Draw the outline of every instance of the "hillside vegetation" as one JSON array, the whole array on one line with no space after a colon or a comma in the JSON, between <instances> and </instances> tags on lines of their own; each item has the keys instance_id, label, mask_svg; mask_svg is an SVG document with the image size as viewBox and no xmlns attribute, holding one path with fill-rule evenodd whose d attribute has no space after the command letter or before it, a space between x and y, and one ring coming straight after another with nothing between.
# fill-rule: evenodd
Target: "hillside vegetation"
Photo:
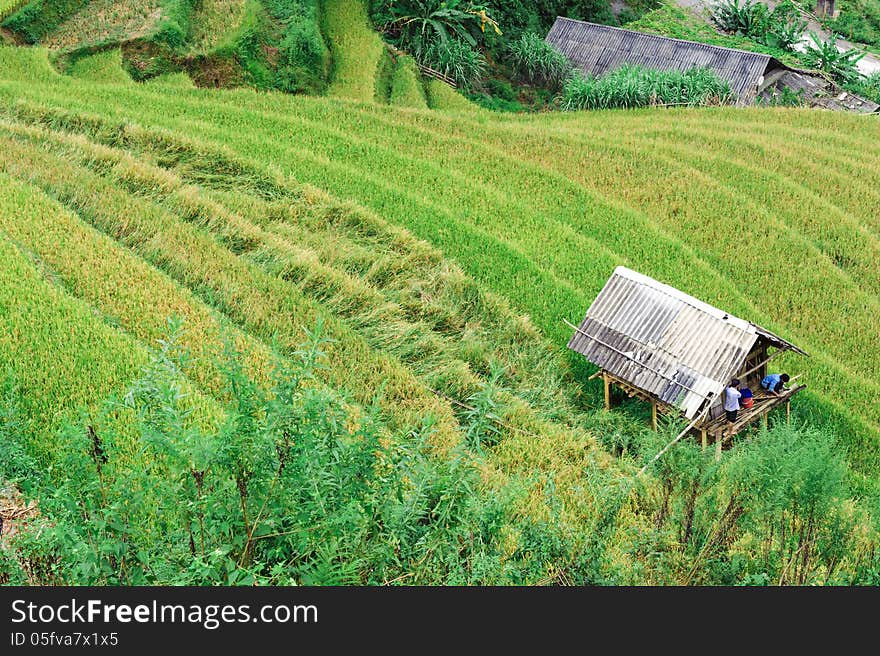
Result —
<instances>
[{"instance_id":1,"label":"hillside vegetation","mask_svg":"<svg viewBox=\"0 0 880 656\"><path fill-rule=\"evenodd\" d=\"M678 110L501 116L474 108L441 83L427 85L427 111L413 92L411 64L398 61L388 90L390 103L191 88L172 79L148 84L118 83L121 60L114 52L80 62L78 77L56 73L43 49L0 48L0 269L5 399L0 430L9 437L3 475L39 497L53 539L24 544L4 556L4 580L73 582L316 583L652 583L871 582L878 575L876 466L880 460L880 337L872 327L880 309L877 124L868 117L789 110ZM564 349L570 329L618 264L627 265L782 334L812 355L779 363L809 385L794 403L795 427L805 421L824 430L779 428L733 450L718 465L692 444L681 444L644 480L633 474L669 437L644 430L637 406L605 414L590 365ZM87 533L101 517L101 540ZM373 101L376 85L363 88L364 101Z\"/></svg>"}]
</instances>

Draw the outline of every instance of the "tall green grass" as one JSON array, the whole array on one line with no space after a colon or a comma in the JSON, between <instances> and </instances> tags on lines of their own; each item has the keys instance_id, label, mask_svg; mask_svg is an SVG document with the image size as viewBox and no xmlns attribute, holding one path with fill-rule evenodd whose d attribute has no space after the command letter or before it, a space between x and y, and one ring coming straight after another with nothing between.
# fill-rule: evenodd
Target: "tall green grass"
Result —
<instances>
[{"instance_id":1,"label":"tall green grass","mask_svg":"<svg viewBox=\"0 0 880 656\"><path fill-rule=\"evenodd\" d=\"M726 104L734 101L729 85L715 76L710 69L693 68L687 71L664 71L648 69L637 66L626 65L599 78L584 78L576 75L566 83L562 93L562 107L567 110L634 108L661 105L684 105L693 106Z\"/></svg>"}]
</instances>

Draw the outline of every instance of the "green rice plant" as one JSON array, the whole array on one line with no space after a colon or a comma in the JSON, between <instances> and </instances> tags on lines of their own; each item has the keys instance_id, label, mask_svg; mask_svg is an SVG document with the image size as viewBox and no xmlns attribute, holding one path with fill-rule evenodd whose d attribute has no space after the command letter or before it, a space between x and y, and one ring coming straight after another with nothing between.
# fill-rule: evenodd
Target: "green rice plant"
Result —
<instances>
[{"instance_id":1,"label":"green rice plant","mask_svg":"<svg viewBox=\"0 0 880 656\"><path fill-rule=\"evenodd\" d=\"M239 333L218 319L211 310L167 278L89 227L69 212L47 204L40 206L42 220L38 223L25 216L9 217L0 222L0 229L41 260L67 292L88 303L109 324L124 330L146 344L153 344L165 333L168 316L183 318L186 325L183 343L202 366L198 369L185 372L207 394L219 395L221 375L214 363L221 357L224 340L232 340L241 353L250 376L257 380L268 381L269 349ZM24 155L21 145L3 138L7 157L17 153Z\"/></svg>"},{"instance_id":2,"label":"green rice plant","mask_svg":"<svg viewBox=\"0 0 880 656\"><path fill-rule=\"evenodd\" d=\"M438 80L431 79L426 82L425 87L428 105L430 109L448 112L457 112L474 113L479 107L466 98L448 85Z\"/></svg>"},{"instance_id":3,"label":"green rice plant","mask_svg":"<svg viewBox=\"0 0 880 656\"><path fill-rule=\"evenodd\" d=\"M4 290L2 319L4 328L0 346L6 375L11 376L16 386L20 413L25 418L19 438L24 439L28 452L46 468L59 455L53 450L52 437L65 421L83 410L93 422L101 422L95 400L110 394L121 394L146 359L145 345L97 318L89 305L68 295L53 282L54 273L43 260L4 234L2 241ZM5 194L1 201L5 216L12 222L17 217L30 220L47 212L57 211L49 200L30 187L3 176ZM204 397L191 393L185 405L196 412L191 419L205 427L220 417L217 409ZM38 315L42 320L36 325L31 318ZM93 423L97 431L101 423ZM193 392L188 384L184 390Z\"/></svg>"},{"instance_id":4,"label":"green rice plant","mask_svg":"<svg viewBox=\"0 0 880 656\"><path fill-rule=\"evenodd\" d=\"M687 71L663 71L647 69L636 66L625 65L599 78L574 77L567 82L562 93L562 105L565 110L631 108L659 105L714 105L731 103L733 98L728 84L715 76L709 69L693 68Z\"/></svg>"},{"instance_id":5,"label":"green rice plant","mask_svg":"<svg viewBox=\"0 0 880 656\"><path fill-rule=\"evenodd\" d=\"M123 67L120 49L110 49L91 55L78 58L69 68L67 73L75 77L96 82L103 82L121 84L132 83L131 78Z\"/></svg>"},{"instance_id":6,"label":"green rice plant","mask_svg":"<svg viewBox=\"0 0 880 656\"><path fill-rule=\"evenodd\" d=\"M24 5L28 4L29 0L0 0L0 23L9 16L14 13Z\"/></svg>"},{"instance_id":7,"label":"green rice plant","mask_svg":"<svg viewBox=\"0 0 880 656\"><path fill-rule=\"evenodd\" d=\"M195 288L205 300L218 307L251 334L268 341L274 340L283 354L293 347L288 340L296 338L298 329L285 320L287 316L314 317L322 313L320 307L306 299L284 280L265 274L254 265L237 259L235 255L208 236L169 213L144 201L133 198L87 171L64 172L62 161L57 159L55 167L43 171L41 181L69 203L84 218L100 229L114 235L130 248L138 248L141 255L161 268L178 281ZM441 402L414 381L410 374L391 358L374 352L345 325L329 319L327 325L336 341L329 353L336 366L328 372L335 385L349 390L358 402L371 403L379 390L383 395L381 404L401 420L416 413L433 413L437 419L437 436L447 444L455 441L455 421ZM156 244L150 236L163 229L163 245ZM77 188L94 190L89 199L76 192ZM255 284L234 284L235 279L252 279ZM136 227L127 218L137 214ZM27 159L22 157L17 166L23 166ZM15 164L7 162L7 171Z\"/></svg>"},{"instance_id":8,"label":"green rice plant","mask_svg":"<svg viewBox=\"0 0 880 656\"><path fill-rule=\"evenodd\" d=\"M485 250L481 252L474 252L474 263L472 271L475 275L481 278L485 276L488 271L492 271L489 269L487 270L485 266L486 258L488 254ZM410 220L413 218L412 213L412 202L407 200L406 208L400 216L407 216ZM548 317L546 325L548 330L558 331L552 318L554 315L552 312L548 315L545 315ZM366 189L361 182L356 186L351 187L353 193L358 194L362 194L365 189ZM445 242L445 248L450 249L457 249L461 247L457 244L449 241ZM299 175L312 175L315 169L310 169L304 166ZM344 181L350 178L351 173L351 169L349 169L346 174L347 178L340 178L333 184L345 184ZM583 301L577 303L573 306L573 311L566 314L572 314L581 310L574 309L578 307L581 303L585 304L588 303L588 297ZM493 277L493 284L497 284L494 281L502 281L505 283L509 280L506 276L501 276L497 278ZM505 259L497 261L499 266L504 266L510 262L510 258ZM609 265L604 265L597 261L596 264L596 270L601 271ZM643 252L648 253L655 253L659 256L662 251L656 251L656 249L650 250L652 249L648 248ZM542 195L544 196L538 195L540 196L533 196L533 198L550 198L554 196ZM534 177L534 172L527 178L523 178L528 180L539 179ZM538 147L540 151L546 151L546 146L542 144ZM523 210L516 210L512 217L518 216L518 214ZM269 157L278 158L282 156L276 154ZM429 223L422 224L426 228L431 227ZM598 280L602 280L601 273L597 275ZM461 157L458 158L459 166L461 165ZM522 301L522 295L517 293L517 295ZM542 316L541 311L534 316ZM436 152L432 156L435 161L436 159ZM546 296L542 297L542 301L546 301ZM728 301L728 303L724 305L727 307L731 307ZM542 288L542 284L538 284L538 288ZM460 145L455 147L460 151ZM380 161L374 158L372 162ZM430 211L436 212L436 207ZM511 287L511 293L516 293L513 290ZM223 137L228 140L229 136ZM323 122L326 123L326 119L323 119ZM396 168L399 169L399 165L396 165ZM521 261L518 265L524 264ZM547 305L547 306L549 310L550 305ZM272 129L278 129L277 127ZM265 145L261 147L265 148ZM845 387L840 389L846 389ZM421 226L419 229L422 230ZM559 316L557 314L554 316ZM559 336L562 338L562 335Z\"/></svg>"},{"instance_id":9,"label":"green rice plant","mask_svg":"<svg viewBox=\"0 0 880 656\"><path fill-rule=\"evenodd\" d=\"M163 4L161 0L152 0L145 2L130 0L121 1L113 0L91 0L82 9L72 15L54 30L41 39L41 45L57 49L71 49L100 44L125 41L143 37L154 32L163 15Z\"/></svg>"},{"instance_id":10,"label":"green rice plant","mask_svg":"<svg viewBox=\"0 0 880 656\"><path fill-rule=\"evenodd\" d=\"M49 62L49 54L46 49L37 47L26 49L0 45L0 70L2 70L4 79L8 80L19 79L46 79L56 77L60 74Z\"/></svg>"},{"instance_id":11,"label":"green rice plant","mask_svg":"<svg viewBox=\"0 0 880 656\"><path fill-rule=\"evenodd\" d=\"M721 546L703 542L737 507L726 494L766 483L738 475L794 456L803 473L815 471L796 447L801 438L779 439L780 450L755 451L748 467L726 469L739 446L717 466L700 465L700 449L687 446L627 495L621 484L654 449L634 421L636 406L614 411L623 429L593 413L602 391L585 379L594 370L563 348L571 332L560 319L578 320L616 264L626 264L791 339L811 353L809 360L785 356L780 365L809 384L793 405L793 418L836 429L836 447L856 469L845 476L869 490L879 456L877 335L863 329L880 310L880 278L874 265L880 248L876 131L862 116L789 110L713 108L495 116L488 113L403 112L383 104L232 91L98 84L57 75L28 79L44 64L30 52L17 59L0 51L11 65L0 70L3 170L52 195L70 217L102 228L107 243L53 218L42 235L39 219L16 212L3 223L60 290L92 305L93 322L117 314L125 319L109 326L145 341L159 315L139 321L129 307L151 302L149 294L107 295L131 257L146 280L165 280L159 294L212 306L219 323L197 322L187 345L211 354L211 326L227 323L258 345L273 342L288 364L303 347L290 318L325 319L329 358L317 378L371 406L368 390L383 380L420 387L444 366L449 386L472 409L496 361L507 368L487 408L505 423L496 444L491 420L479 426L485 456L477 486L452 466L456 499L517 493L516 503L499 512L562 527L566 537L529 525L509 524L511 579L450 571L444 581L554 581L548 561L578 582L751 583L782 574L775 542L764 560L766 508L750 501ZM815 530L822 571L798 565L797 581L871 580L870 566L854 560L874 544L872 510L836 486L845 501L828 509ZM442 417L431 445L461 443L468 413L416 393L384 406L392 445L420 441L423 414ZM181 573L181 563L191 560L187 525L199 554L197 489L190 473L188 487L173 488L194 512L170 538L181 547L166 564L163 581L216 581L225 569L222 558ZM329 534L323 574L296 581L350 582L358 578L349 551ZM373 570L433 583L427 570L403 564ZM255 565L237 573L235 581L265 580L257 550L247 550ZM406 461L428 481L445 477L415 458ZM786 508L789 529L808 531L809 519ZM400 523L401 545L426 534L414 525ZM78 453L83 434L58 439L64 453ZM260 407L258 385L241 384L249 407ZM151 485L169 485L172 461L162 460L163 473ZM617 460L595 447L597 437L622 453ZM457 535L454 522L436 536L439 546ZM250 419L233 439L256 439ZM107 262L89 273L90 248ZM322 462L335 457L320 445L309 443ZM718 567L695 560L705 546ZM803 443L826 455L821 441L805 436ZM388 541L373 543L383 564ZM426 554L407 547L410 565ZM224 490L238 503L234 477Z\"/></svg>"},{"instance_id":12,"label":"green rice plant","mask_svg":"<svg viewBox=\"0 0 880 656\"><path fill-rule=\"evenodd\" d=\"M415 60L406 56L401 56L396 64L391 82L389 102L394 106L427 109L427 104L419 70L416 65Z\"/></svg>"},{"instance_id":13,"label":"green rice plant","mask_svg":"<svg viewBox=\"0 0 880 656\"><path fill-rule=\"evenodd\" d=\"M160 86L174 88L180 88L191 89L195 87L192 80L185 72L180 72L176 73L167 73L158 75L143 82L146 86Z\"/></svg>"},{"instance_id":14,"label":"green rice plant","mask_svg":"<svg viewBox=\"0 0 880 656\"><path fill-rule=\"evenodd\" d=\"M195 51L209 51L223 43L240 25L244 17L246 0L203 0L196 6L191 21L192 25L191 46Z\"/></svg>"},{"instance_id":15,"label":"green rice plant","mask_svg":"<svg viewBox=\"0 0 880 656\"><path fill-rule=\"evenodd\" d=\"M326 0L323 5L322 24L333 59L331 81L327 93L331 96L369 102L375 98L375 88L380 62L385 52L385 47L379 35L371 29L363 0L350 1L342 0Z\"/></svg>"}]
</instances>

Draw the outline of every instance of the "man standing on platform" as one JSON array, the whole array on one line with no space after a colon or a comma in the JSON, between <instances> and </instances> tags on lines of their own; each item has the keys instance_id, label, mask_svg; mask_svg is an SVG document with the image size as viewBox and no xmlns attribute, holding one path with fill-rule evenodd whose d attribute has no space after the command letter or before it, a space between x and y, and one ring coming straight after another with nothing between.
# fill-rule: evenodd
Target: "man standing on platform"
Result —
<instances>
[{"instance_id":1,"label":"man standing on platform","mask_svg":"<svg viewBox=\"0 0 880 656\"><path fill-rule=\"evenodd\" d=\"M740 379L734 378L724 392L724 400L723 407L726 413L727 422L732 430L732 426L736 422L740 405L741 392L739 391Z\"/></svg>"}]
</instances>

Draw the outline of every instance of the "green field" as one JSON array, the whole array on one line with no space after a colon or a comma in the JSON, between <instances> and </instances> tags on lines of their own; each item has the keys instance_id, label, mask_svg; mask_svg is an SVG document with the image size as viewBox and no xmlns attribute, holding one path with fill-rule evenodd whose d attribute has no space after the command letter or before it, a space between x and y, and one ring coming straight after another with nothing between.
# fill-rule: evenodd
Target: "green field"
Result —
<instances>
[{"instance_id":1,"label":"green field","mask_svg":"<svg viewBox=\"0 0 880 656\"><path fill-rule=\"evenodd\" d=\"M401 567L424 581L550 582L566 567L598 582L727 581L709 567L695 577L689 566L652 562L634 536L662 523L652 514L664 494L650 485L622 506L608 529L608 495L634 474L635 459L614 459L602 446L643 430L637 405L619 413L601 413L601 386L587 380L593 368L566 350L569 321L579 320L615 266L624 264L779 333L811 354L779 363L809 387L794 403L794 418L835 432L837 449L853 468L854 496L870 495L880 457L880 268L880 159L875 149L880 127L873 117L783 109L658 110L503 116L475 108L439 82L426 85L427 96L409 60L392 68L388 99L374 103L382 49L341 45L336 33L360 34L328 2L323 15L331 48L367 53L361 58L338 58L327 98L191 88L183 84L135 84L123 74L117 50L80 60L72 76L53 72L45 50L0 48L0 237L4 332L0 352L20 388L29 455L48 468L64 462L54 436L68 417L100 414L100 400L132 383L173 316L184 318L183 341L194 363L185 371L193 424L207 428L222 423L230 396L219 360L231 338L254 385L269 387L279 362L297 362L306 330L323 324L327 359L314 384L341 393L354 415L378 409L383 440L407 445L409 432L431 417L430 447L444 455L467 443L478 456L479 499L522 488L504 525L499 556L516 573L497 576L421 573L419 556ZM479 405L493 386L498 422L474 445L475 417L462 407ZM571 555L595 549L592 535L611 535L594 572ZM732 555L756 550L747 527L727 547ZM856 531L851 554L869 549L874 536ZM548 523L558 531L527 548L530 534ZM870 521L848 504L845 519L866 528ZM127 437L126 462L144 457Z\"/></svg>"}]
</instances>

